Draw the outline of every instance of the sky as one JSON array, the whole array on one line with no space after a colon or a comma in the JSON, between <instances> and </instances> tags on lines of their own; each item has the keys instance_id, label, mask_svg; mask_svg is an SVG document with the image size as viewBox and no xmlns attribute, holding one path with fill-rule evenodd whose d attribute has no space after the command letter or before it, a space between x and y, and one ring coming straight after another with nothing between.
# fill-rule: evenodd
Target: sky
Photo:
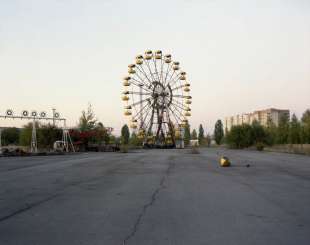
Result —
<instances>
[{"instance_id":1,"label":"sky","mask_svg":"<svg viewBox=\"0 0 310 245\"><path fill-rule=\"evenodd\" d=\"M137 0L126 1L114 0L0 0L0 114L4 114L7 108L11 108L18 114L24 109L50 112L52 108L56 108L62 116L67 118L69 126L75 126L82 111L91 103L97 117L104 125L114 127L116 134L127 119L123 114L123 103L120 98L122 90L122 78L127 74L127 65L134 61L134 57L148 49L157 50L172 54L174 60L179 61L182 69L187 72L193 98L191 124L194 129L201 123L209 132L213 129L215 121L233 115L271 107L290 110L300 116L305 109L310 108L310 1L306 0L175 0L169 1L159 0L155 1ZM19 125L25 122L0 120L0 126Z\"/></svg>"}]
</instances>

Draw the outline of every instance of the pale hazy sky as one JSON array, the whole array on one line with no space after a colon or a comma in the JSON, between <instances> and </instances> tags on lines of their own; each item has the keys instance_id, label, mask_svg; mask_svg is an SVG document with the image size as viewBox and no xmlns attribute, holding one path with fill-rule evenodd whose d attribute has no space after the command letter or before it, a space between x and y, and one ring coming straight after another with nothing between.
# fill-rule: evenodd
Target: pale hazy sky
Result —
<instances>
[{"instance_id":1,"label":"pale hazy sky","mask_svg":"<svg viewBox=\"0 0 310 245\"><path fill-rule=\"evenodd\" d=\"M122 77L127 73L127 65L132 62L134 57L147 49L158 50L172 54L174 60L180 61L182 69L186 71L192 86L193 99L191 124L196 127L200 122L211 130L216 119L235 114L270 107L287 108L299 115L310 106L310 0L209 0L174 1L160 0L154 1L84 0L0 0L0 111L2 115L7 108L13 108L18 114L23 109L48 110L53 107L57 108L62 115L68 118L70 125L75 125L82 109L87 107L88 101L92 104L98 119L108 126L119 128L127 121L123 114L123 104L120 98L122 87Z\"/></svg>"}]
</instances>

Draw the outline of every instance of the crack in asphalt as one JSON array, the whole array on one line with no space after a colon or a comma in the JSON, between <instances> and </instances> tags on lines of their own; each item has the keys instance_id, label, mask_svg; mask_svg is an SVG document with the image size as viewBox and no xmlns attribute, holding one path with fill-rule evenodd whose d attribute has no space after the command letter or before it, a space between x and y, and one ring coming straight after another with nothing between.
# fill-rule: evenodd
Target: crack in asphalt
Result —
<instances>
[{"instance_id":1,"label":"crack in asphalt","mask_svg":"<svg viewBox=\"0 0 310 245\"><path fill-rule=\"evenodd\" d=\"M139 227L142 222L142 220L145 215L147 211L155 202L156 201L160 191L166 187L164 185L173 168L175 167L175 163L171 161L174 159L174 156L170 156L172 157L169 157L169 163L168 167L165 172L163 177L161 179L159 185L155 190L151 196L151 198L149 202L144 205L140 213L137 218L131 231L126 237L123 241L122 245L126 245L128 241L134 237L137 232Z\"/></svg>"},{"instance_id":2,"label":"crack in asphalt","mask_svg":"<svg viewBox=\"0 0 310 245\"><path fill-rule=\"evenodd\" d=\"M23 205L25 207L22 207L6 215L0 217L0 223L9 219L15 216L25 212L33 208L40 206L40 205L52 200L57 197L62 195L68 188L79 186L84 184L93 182L103 178L103 177L112 173L118 169L124 163L121 163L114 166L110 169L105 170L101 175L90 178L86 180L78 181L74 181L70 183L68 183L63 187L55 190L56 194L49 195L49 196L36 202L28 203L27 203Z\"/></svg>"},{"instance_id":3,"label":"crack in asphalt","mask_svg":"<svg viewBox=\"0 0 310 245\"><path fill-rule=\"evenodd\" d=\"M8 219L9 219L14 216L27 211L31 209L49 201L59 196L61 194L55 194L37 202L29 204L26 204L26 206L11 213L5 216L0 217L0 222L2 222Z\"/></svg>"}]
</instances>

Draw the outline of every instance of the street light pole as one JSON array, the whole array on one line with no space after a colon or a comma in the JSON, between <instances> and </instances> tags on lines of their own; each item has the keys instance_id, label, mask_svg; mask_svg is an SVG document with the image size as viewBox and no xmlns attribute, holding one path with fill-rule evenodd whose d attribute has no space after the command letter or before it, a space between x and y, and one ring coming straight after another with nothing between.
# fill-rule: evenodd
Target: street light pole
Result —
<instances>
[{"instance_id":1,"label":"street light pole","mask_svg":"<svg viewBox=\"0 0 310 245\"><path fill-rule=\"evenodd\" d=\"M53 127L55 127L55 115L56 109L54 108L52 108L53 114Z\"/></svg>"},{"instance_id":2,"label":"street light pole","mask_svg":"<svg viewBox=\"0 0 310 245\"><path fill-rule=\"evenodd\" d=\"M0 128L0 154L2 154L2 128Z\"/></svg>"}]
</instances>

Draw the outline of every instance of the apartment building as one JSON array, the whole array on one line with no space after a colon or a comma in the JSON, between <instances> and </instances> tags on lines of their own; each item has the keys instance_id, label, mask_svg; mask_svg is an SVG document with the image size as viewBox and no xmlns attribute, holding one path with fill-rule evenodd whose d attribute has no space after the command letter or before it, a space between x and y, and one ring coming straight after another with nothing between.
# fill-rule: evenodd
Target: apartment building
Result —
<instances>
[{"instance_id":1,"label":"apartment building","mask_svg":"<svg viewBox=\"0 0 310 245\"><path fill-rule=\"evenodd\" d=\"M284 116L288 117L291 115L290 114L289 110L286 110L271 108L263 110L257 110L251 113L244 113L244 114L227 117L225 118L224 123L225 128L229 131L232 126L244 124L252 124L253 121L258 121L261 125L266 126L269 120L271 120L277 127L278 125L281 117Z\"/></svg>"}]
</instances>

